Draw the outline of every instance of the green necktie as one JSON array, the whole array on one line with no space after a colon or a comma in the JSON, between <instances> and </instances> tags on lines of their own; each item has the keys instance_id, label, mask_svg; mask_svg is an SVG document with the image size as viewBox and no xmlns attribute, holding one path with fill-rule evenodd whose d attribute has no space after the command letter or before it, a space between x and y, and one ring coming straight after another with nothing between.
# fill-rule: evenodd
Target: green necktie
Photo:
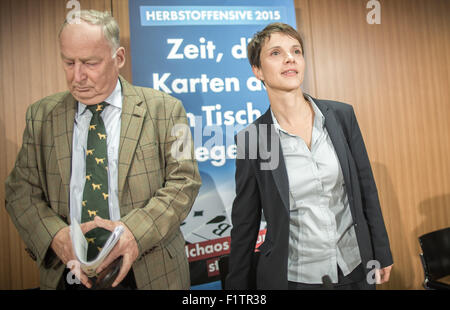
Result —
<instances>
[{"instance_id":1,"label":"green necktie","mask_svg":"<svg viewBox=\"0 0 450 310\"><path fill-rule=\"evenodd\" d=\"M108 173L107 144L107 139L105 126L100 114L108 103L103 103L86 107L93 113L89 128L86 152L85 156L86 168L86 180L83 194L81 223L85 222L92 221L97 214L104 219L109 219L108 188ZM94 260L108 238L111 232L102 228L95 228L85 234L88 243L88 251L87 260Z\"/></svg>"}]
</instances>

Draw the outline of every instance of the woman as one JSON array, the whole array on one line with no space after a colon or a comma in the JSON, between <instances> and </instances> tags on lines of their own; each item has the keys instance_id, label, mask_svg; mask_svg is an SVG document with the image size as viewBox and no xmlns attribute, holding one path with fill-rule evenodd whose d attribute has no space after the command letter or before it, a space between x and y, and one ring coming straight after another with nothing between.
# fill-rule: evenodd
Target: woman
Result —
<instances>
[{"instance_id":1,"label":"woman","mask_svg":"<svg viewBox=\"0 0 450 310\"><path fill-rule=\"evenodd\" d=\"M297 31L287 24L273 23L255 35L248 45L248 56L254 75L265 84L271 108L237 137L238 155L236 162L236 197L233 204L232 214L231 249L226 289L245 289L255 287L259 289L317 289L324 288L347 289L375 289L372 267L376 266L381 283L388 281L393 262L387 234L382 216L376 187L361 133L352 106L343 103L315 99L302 92L301 87L304 76L305 65L303 42ZM267 223L265 242L259 248L259 255L254 254L255 242L259 231L262 212ZM256 284L253 268L256 261Z\"/></svg>"}]
</instances>

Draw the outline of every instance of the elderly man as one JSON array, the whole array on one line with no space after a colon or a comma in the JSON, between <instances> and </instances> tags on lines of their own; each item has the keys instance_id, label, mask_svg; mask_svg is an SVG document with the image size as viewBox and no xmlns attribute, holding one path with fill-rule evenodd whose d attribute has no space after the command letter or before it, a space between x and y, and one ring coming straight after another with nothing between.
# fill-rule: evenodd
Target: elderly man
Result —
<instances>
[{"instance_id":1,"label":"elderly man","mask_svg":"<svg viewBox=\"0 0 450 310\"><path fill-rule=\"evenodd\" d=\"M187 215L198 193L201 182L193 151L185 149L182 155L178 152L180 144L190 138L190 130L184 130L183 141L177 136L179 128L188 128L185 110L180 102L166 94L152 89L133 86L118 74L125 61L125 49L119 45L119 29L117 23L109 14L95 11L81 11L79 23L64 23L59 34L60 50L69 91L52 95L32 104L27 111L23 144L12 172L6 181L6 207L28 250L40 268L40 289L91 288L95 282L81 271L77 274L82 285L69 285L64 265L76 259L72 247L69 224L75 219L79 222L89 244L88 258L95 257L112 230L118 225L124 226L125 230L120 239L106 259L96 270L98 275L118 258L122 257L122 264L112 287L127 289L188 289L190 284L189 268L184 249L185 242L179 226Z\"/></svg>"}]
</instances>

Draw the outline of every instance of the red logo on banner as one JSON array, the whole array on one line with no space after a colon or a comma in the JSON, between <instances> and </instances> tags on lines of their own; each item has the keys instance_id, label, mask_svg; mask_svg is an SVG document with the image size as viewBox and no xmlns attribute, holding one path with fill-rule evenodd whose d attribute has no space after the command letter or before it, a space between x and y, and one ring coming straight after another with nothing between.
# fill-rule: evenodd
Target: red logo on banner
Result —
<instances>
[{"instance_id":1,"label":"red logo on banner","mask_svg":"<svg viewBox=\"0 0 450 310\"><path fill-rule=\"evenodd\" d=\"M210 260L207 260L206 263L208 275L208 277L216 276L219 275L219 260L218 258L214 258Z\"/></svg>"},{"instance_id":2,"label":"red logo on banner","mask_svg":"<svg viewBox=\"0 0 450 310\"><path fill-rule=\"evenodd\" d=\"M186 254L189 262L197 261L215 257L219 257L230 253L230 237L223 237L225 238L220 238L197 243L193 244L187 244L185 247ZM256 248L257 248L264 242L266 231L266 229L260 231L257 239Z\"/></svg>"}]
</instances>

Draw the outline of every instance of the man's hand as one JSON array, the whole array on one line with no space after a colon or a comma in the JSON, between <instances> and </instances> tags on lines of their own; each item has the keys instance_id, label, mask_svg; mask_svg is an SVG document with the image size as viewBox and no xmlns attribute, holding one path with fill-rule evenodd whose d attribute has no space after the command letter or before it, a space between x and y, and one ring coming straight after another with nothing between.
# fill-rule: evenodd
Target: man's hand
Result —
<instances>
[{"instance_id":1,"label":"man's hand","mask_svg":"<svg viewBox=\"0 0 450 310\"><path fill-rule=\"evenodd\" d=\"M77 260L73 250L71 237L70 234L70 226L67 226L59 231L52 240L51 247L54 252L65 265L69 262L73 260ZM94 221L90 221L81 224L80 226L83 233L84 234L89 231L98 226ZM86 274L80 269L79 280L87 287L91 289L92 285ZM76 267L73 264L71 271ZM78 271L76 275L78 278Z\"/></svg>"},{"instance_id":2,"label":"man's hand","mask_svg":"<svg viewBox=\"0 0 450 310\"><path fill-rule=\"evenodd\" d=\"M115 246L109 254L101 265L97 268L96 272L99 273L115 260L117 258L121 256L123 257L123 260L121 268L117 277L111 286L113 287L117 286L125 277L130 269L135 260L137 259L139 252L138 246L133 234L131 232L126 225L119 221L114 222L109 220L103 219L97 215L94 220L97 226L108 230L113 231L116 226L122 225L125 229L119 240Z\"/></svg>"}]
</instances>

